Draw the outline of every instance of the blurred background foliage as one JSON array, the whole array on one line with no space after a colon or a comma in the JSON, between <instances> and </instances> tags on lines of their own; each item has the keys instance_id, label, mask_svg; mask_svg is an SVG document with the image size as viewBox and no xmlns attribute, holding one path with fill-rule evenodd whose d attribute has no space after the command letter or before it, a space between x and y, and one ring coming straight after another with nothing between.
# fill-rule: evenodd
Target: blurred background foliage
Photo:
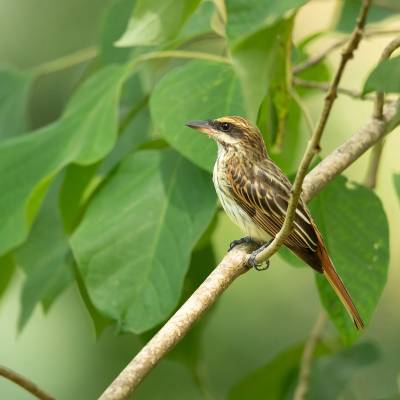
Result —
<instances>
[{"instance_id":1,"label":"blurred background foliage","mask_svg":"<svg viewBox=\"0 0 400 400\"><path fill-rule=\"evenodd\" d=\"M231 240L242 235L218 209L210 175L215 156L215 144L183 127L186 120L217 117L226 114L248 115L261 128L272 157L290 175L294 174L309 134L302 108L307 108L314 122L321 108L323 92L291 86L292 67L329 46L352 29L360 4L358 0L225 1L173 0L86 0L52 1L0 0L0 267L0 363L21 372L60 399L95 399L181 301L187 298L223 256ZM356 343L357 335L324 281L314 282L310 269L292 267L296 262L287 255L275 256L267 273L250 272L236 281L210 312L142 384L135 399L261 398L288 399L293 395L303 345L321 308L319 296L332 322L317 349L308 399L399 399L400 345L398 249L400 198L399 134L391 134L386 140L376 193L363 186L369 155L364 156L324 190L311 205L336 264L369 326ZM373 103L339 96L323 140L323 156L338 146L370 117ZM360 91L394 33L366 38L344 75L343 85ZM368 29L400 31L398 2L394 0L376 1L370 12ZM364 90L399 91L398 56L372 74ZM335 51L322 63L299 74L298 78L327 82L340 54ZM29 399L28 395L8 381L0 381L1 399Z\"/></svg>"}]
</instances>

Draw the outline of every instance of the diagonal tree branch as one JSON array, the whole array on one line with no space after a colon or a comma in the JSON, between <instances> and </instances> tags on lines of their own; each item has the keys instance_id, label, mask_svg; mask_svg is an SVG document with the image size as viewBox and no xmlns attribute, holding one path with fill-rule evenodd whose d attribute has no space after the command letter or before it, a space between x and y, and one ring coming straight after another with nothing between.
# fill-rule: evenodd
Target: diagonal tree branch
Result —
<instances>
[{"instance_id":1,"label":"diagonal tree branch","mask_svg":"<svg viewBox=\"0 0 400 400\"><path fill-rule=\"evenodd\" d=\"M222 261L186 302L171 318L127 366L101 396L99 400L111 400L124 399L135 390L142 380L161 359L187 332L198 319L235 279L247 270L247 262L249 255L245 252L246 248L234 248ZM337 96L337 89L347 63L352 57L361 40L371 0L364 0L362 4L355 28L342 54L342 58L325 99L323 110L320 119L307 147L295 179L284 223L281 229L271 243L264 251L259 253L256 259L256 263L261 263L272 256L282 244L291 230L296 208L301 195L303 182L309 166L313 158L319 151L319 143L324 130L334 102Z\"/></svg>"},{"instance_id":2,"label":"diagonal tree branch","mask_svg":"<svg viewBox=\"0 0 400 400\"><path fill-rule=\"evenodd\" d=\"M248 270L247 261L249 248L243 245L235 248L228 253L208 277L173 316L169 319L156 335L150 340L112 383L101 396L100 400L119 400L124 399L135 390L144 378L171 349L179 342L233 281ZM400 124L400 121L396 114L400 104L396 102L384 107L384 121L379 121L372 119L349 139L329 155L306 176L303 185L303 198L308 201L317 194L320 190L345 169L354 162L388 132Z\"/></svg>"},{"instance_id":3,"label":"diagonal tree branch","mask_svg":"<svg viewBox=\"0 0 400 400\"><path fill-rule=\"evenodd\" d=\"M30 393L37 398L41 400L54 400L54 397L53 397L40 388L34 383L25 377L14 371L4 366L0 366L0 375L9 380L13 382Z\"/></svg>"}]
</instances>

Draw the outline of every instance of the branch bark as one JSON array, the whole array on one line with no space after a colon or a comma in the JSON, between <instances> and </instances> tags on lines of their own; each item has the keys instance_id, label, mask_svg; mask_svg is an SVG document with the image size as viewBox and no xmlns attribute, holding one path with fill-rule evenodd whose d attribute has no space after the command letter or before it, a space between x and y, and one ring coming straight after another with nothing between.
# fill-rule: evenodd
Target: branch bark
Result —
<instances>
[{"instance_id":1,"label":"branch bark","mask_svg":"<svg viewBox=\"0 0 400 400\"><path fill-rule=\"evenodd\" d=\"M319 190L383 136L389 123L392 129L398 124L396 116L398 103L388 111L388 120L371 121L361 131L364 139L361 146L351 138L330 156L326 158L323 167L318 166L308 176L308 180L304 178L309 165L314 155L318 152L320 140L336 96L336 92L346 64L350 60L362 37L362 33L371 0L364 0L357 22L357 25L342 55L342 59L326 97L323 111L317 127L310 141L297 174L283 227L271 244L257 258L257 263L264 261L277 251L290 231L294 213L302 191L306 201L316 194ZM144 378L164 356L169 351L175 346L201 316L236 278L247 271L248 248L244 246L232 249L217 267L184 304L143 348L99 398L101 400L115 400L124 399L135 390ZM353 136L359 136L359 132Z\"/></svg>"},{"instance_id":2,"label":"branch bark","mask_svg":"<svg viewBox=\"0 0 400 400\"><path fill-rule=\"evenodd\" d=\"M31 381L18 373L4 366L0 366L0 375L16 384L30 393L37 398L41 400L55 400L55 398L48 394Z\"/></svg>"},{"instance_id":3,"label":"branch bark","mask_svg":"<svg viewBox=\"0 0 400 400\"><path fill-rule=\"evenodd\" d=\"M202 316L210 306L216 302L219 297L236 278L248 271L247 262L249 248L243 245L235 248L229 252L211 274L189 298L179 310L171 317L154 337L150 340L112 383L101 396L99 400L119 400L124 399L135 390L144 378L157 364L187 333L190 329ZM384 107L384 121L379 121L372 119L349 139L317 165L306 177L303 184L303 198L308 201L317 194L320 190L345 169L354 162L388 132L388 126L392 130L400 124L400 120L396 115L397 109L400 108L400 103L396 102Z\"/></svg>"}]
</instances>

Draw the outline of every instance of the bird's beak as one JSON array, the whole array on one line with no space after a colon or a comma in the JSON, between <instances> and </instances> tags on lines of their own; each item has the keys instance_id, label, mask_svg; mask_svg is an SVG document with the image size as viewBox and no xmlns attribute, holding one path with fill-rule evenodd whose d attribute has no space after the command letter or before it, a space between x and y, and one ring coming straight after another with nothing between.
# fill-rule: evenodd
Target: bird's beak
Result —
<instances>
[{"instance_id":1,"label":"bird's beak","mask_svg":"<svg viewBox=\"0 0 400 400\"><path fill-rule=\"evenodd\" d=\"M194 121L190 121L185 125L193 129L195 129L203 133L205 133L209 134L212 128L208 120L196 120Z\"/></svg>"}]
</instances>

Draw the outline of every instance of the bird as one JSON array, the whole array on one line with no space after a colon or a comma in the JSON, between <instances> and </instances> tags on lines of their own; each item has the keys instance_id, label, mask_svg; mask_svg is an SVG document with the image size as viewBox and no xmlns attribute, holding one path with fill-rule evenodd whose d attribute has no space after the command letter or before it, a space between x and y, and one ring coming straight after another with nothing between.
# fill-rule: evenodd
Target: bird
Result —
<instances>
[{"instance_id":1,"label":"bird","mask_svg":"<svg viewBox=\"0 0 400 400\"><path fill-rule=\"evenodd\" d=\"M245 118L238 116L225 116L217 119L191 121L186 123L187 126L207 135L217 143L218 151L217 157L213 170L213 181L220 203L230 219L244 231L247 236L232 242L229 250L241 243L254 243L259 247L252 252L248 260L249 265L259 270L263 269L256 262L256 256L267 247L280 230L284 222L292 188L291 182L269 156L261 132ZM364 323L349 293L334 266L322 237L303 199L300 198L295 213L292 230L284 242L285 246L316 271L324 275L334 290L358 329L364 328Z\"/></svg>"}]
</instances>

